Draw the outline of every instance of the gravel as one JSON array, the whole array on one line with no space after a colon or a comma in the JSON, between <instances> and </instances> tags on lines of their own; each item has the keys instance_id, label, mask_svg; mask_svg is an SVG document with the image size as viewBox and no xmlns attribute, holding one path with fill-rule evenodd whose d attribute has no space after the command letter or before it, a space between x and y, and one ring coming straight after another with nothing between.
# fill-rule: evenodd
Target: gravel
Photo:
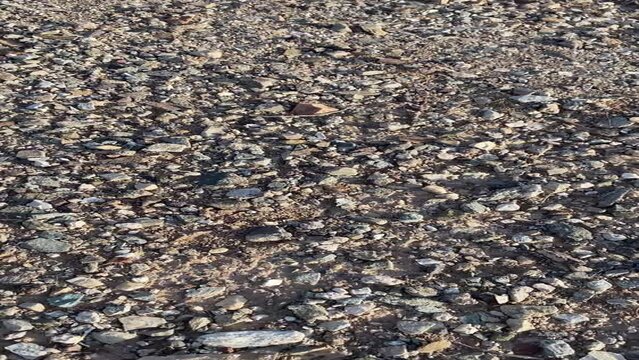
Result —
<instances>
[{"instance_id":1,"label":"gravel","mask_svg":"<svg viewBox=\"0 0 639 360\"><path fill-rule=\"evenodd\" d=\"M600 360L637 358L639 163L639 47L639 2L631 0L594 1L454 0L387 1L161 0L135 1L37 0L29 2L0 1L0 226L0 359L296 359L469 359L552 358Z\"/></svg>"}]
</instances>

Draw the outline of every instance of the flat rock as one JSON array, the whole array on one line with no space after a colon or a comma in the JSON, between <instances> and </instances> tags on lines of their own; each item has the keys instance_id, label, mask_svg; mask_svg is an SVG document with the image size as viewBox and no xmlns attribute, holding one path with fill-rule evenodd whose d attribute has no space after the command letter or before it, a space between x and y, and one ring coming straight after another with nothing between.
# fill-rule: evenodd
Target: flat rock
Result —
<instances>
[{"instance_id":1,"label":"flat rock","mask_svg":"<svg viewBox=\"0 0 639 360\"><path fill-rule=\"evenodd\" d=\"M17 343L5 347L6 350L23 358L28 360L37 359L41 358L48 355L49 351L44 347L40 345L32 343Z\"/></svg>"},{"instance_id":2,"label":"flat rock","mask_svg":"<svg viewBox=\"0 0 639 360\"><path fill-rule=\"evenodd\" d=\"M545 230L552 234L560 237L566 239L579 242L584 241L592 240L593 236L591 232L585 228L580 226L570 224L562 223L556 223L552 224L545 225Z\"/></svg>"},{"instance_id":3,"label":"flat rock","mask_svg":"<svg viewBox=\"0 0 639 360\"><path fill-rule=\"evenodd\" d=\"M200 336L197 340L206 346L213 347L238 348L265 347L269 346L293 344L301 342L305 339L305 335L301 332L295 331L258 330L256 331L238 331L214 333Z\"/></svg>"},{"instance_id":4,"label":"flat rock","mask_svg":"<svg viewBox=\"0 0 639 360\"><path fill-rule=\"evenodd\" d=\"M294 115L324 115L336 112L338 110L332 107L317 103L298 103L294 108L291 113Z\"/></svg>"},{"instance_id":5,"label":"flat rock","mask_svg":"<svg viewBox=\"0 0 639 360\"><path fill-rule=\"evenodd\" d=\"M122 325L125 331L128 331L142 329L156 328L165 324L166 324L166 320L164 318L147 316L137 316L133 315L119 318L118 320Z\"/></svg>"},{"instance_id":6,"label":"flat rock","mask_svg":"<svg viewBox=\"0 0 639 360\"><path fill-rule=\"evenodd\" d=\"M156 143L145 148L144 151L154 153L161 153L165 152L172 153L179 153L184 151L189 148L186 144L170 143Z\"/></svg>"},{"instance_id":7,"label":"flat rock","mask_svg":"<svg viewBox=\"0 0 639 360\"><path fill-rule=\"evenodd\" d=\"M579 359L582 360L625 360L627 359L623 355L611 352L603 351L592 351L583 357Z\"/></svg>"},{"instance_id":8,"label":"flat rock","mask_svg":"<svg viewBox=\"0 0 639 360\"><path fill-rule=\"evenodd\" d=\"M101 332L95 332L91 334L94 339L102 343L111 345L116 344L134 339L138 336L133 333L117 331L103 331Z\"/></svg>"},{"instance_id":9,"label":"flat rock","mask_svg":"<svg viewBox=\"0 0 639 360\"><path fill-rule=\"evenodd\" d=\"M245 235L245 239L250 242L254 242L258 243L263 242L273 242L287 240L291 238L293 235L280 227L276 226L259 226L249 229Z\"/></svg>"},{"instance_id":10,"label":"flat rock","mask_svg":"<svg viewBox=\"0 0 639 360\"><path fill-rule=\"evenodd\" d=\"M52 239L38 238L31 240L27 241L23 244L28 248L37 251L47 253L63 253L67 252L71 250L71 245L65 242Z\"/></svg>"}]
</instances>

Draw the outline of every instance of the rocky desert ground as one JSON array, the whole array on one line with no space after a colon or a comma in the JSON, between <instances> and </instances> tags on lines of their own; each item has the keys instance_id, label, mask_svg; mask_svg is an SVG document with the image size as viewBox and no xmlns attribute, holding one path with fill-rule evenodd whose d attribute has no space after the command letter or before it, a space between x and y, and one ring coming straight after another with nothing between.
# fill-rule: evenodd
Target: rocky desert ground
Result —
<instances>
[{"instance_id":1,"label":"rocky desert ground","mask_svg":"<svg viewBox=\"0 0 639 360\"><path fill-rule=\"evenodd\" d=\"M1 0L0 5L0 345L0 359L92 360L411 359L495 360L528 359L638 360L639 354L639 9L638 1L484 0L415 1L393 0L97 0Z\"/></svg>"}]
</instances>

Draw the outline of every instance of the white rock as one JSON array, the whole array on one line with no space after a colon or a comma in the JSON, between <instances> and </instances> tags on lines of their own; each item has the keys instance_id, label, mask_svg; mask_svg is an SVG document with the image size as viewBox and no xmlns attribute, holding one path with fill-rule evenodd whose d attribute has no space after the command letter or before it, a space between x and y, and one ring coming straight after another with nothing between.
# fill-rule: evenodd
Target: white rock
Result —
<instances>
[{"instance_id":1,"label":"white rock","mask_svg":"<svg viewBox=\"0 0 639 360\"><path fill-rule=\"evenodd\" d=\"M189 148L187 145L174 143L156 143L144 149L144 151L148 152L159 153L163 152L176 153L181 152Z\"/></svg>"},{"instance_id":2,"label":"white rock","mask_svg":"<svg viewBox=\"0 0 639 360\"><path fill-rule=\"evenodd\" d=\"M160 317L142 316L131 315L124 317L118 319L123 326L125 331L136 330L141 329L156 328L162 325L166 324L166 320Z\"/></svg>"},{"instance_id":3,"label":"white rock","mask_svg":"<svg viewBox=\"0 0 639 360\"><path fill-rule=\"evenodd\" d=\"M46 202L39 200L34 200L29 203L26 205L32 208L34 208L38 210L49 210L53 209L53 206L50 204Z\"/></svg>"},{"instance_id":4,"label":"white rock","mask_svg":"<svg viewBox=\"0 0 639 360\"><path fill-rule=\"evenodd\" d=\"M281 331L259 330L257 331L243 331L223 332L204 335L200 336L197 340L206 346L213 347L239 348L262 347L277 345L293 344L301 342L306 338L303 333L296 331Z\"/></svg>"},{"instance_id":5,"label":"white rock","mask_svg":"<svg viewBox=\"0 0 639 360\"><path fill-rule=\"evenodd\" d=\"M605 351L593 351L586 355L587 356L581 358L580 360L626 360L626 359L623 355Z\"/></svg>"},{"instance_id":6,"label":"white rock","mask_svg":"<svg viewBox=\"0 0 639 360\"><path fill-rule=\"evenodd\" d=\"M5 347L5 349L12 353L22 357L29 360L38 359L48 355L49 353L46 348L37 344L31 343L17 343Z\"/></svg>"}]
</instances>

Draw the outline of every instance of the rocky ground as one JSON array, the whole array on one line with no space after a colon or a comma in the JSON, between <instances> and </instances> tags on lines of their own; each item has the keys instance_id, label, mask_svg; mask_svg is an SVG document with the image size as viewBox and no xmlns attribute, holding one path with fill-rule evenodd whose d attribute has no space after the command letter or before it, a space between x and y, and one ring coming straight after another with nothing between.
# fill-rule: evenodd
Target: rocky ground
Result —
<instances>
[{"instance_id":1,"label":"rocky ground","mask_svg":"<svg viewBox=\"0 0 639 360\"><path fill-rule=\"evenodd\" d=\"M639 3L635 1L568 1L190 0L170 1L4 0L0 2L0 349L0 359L188 360L275 359L568 359L601 360L639 359L639 64Z\"/></svg>"}]
</instances>

